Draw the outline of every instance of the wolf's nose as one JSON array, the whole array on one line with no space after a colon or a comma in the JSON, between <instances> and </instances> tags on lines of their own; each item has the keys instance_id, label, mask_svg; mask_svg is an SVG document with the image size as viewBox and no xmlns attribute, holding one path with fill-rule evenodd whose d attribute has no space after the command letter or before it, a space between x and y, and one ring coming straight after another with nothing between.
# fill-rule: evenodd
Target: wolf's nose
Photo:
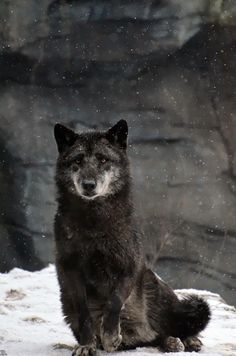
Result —
<instances>
[{"instance_id":1,"label":"wolf's nose","mask_svg":"<svg viewBox=\"0 0 236 356\"><path fill-rule=\"evenodd\" d=\"M94 179L85 179L84 181L83 179L82 185L83 189L88 192L90 192L94 190L96 186L96 183Z\"/></svg>"}]
</instances>

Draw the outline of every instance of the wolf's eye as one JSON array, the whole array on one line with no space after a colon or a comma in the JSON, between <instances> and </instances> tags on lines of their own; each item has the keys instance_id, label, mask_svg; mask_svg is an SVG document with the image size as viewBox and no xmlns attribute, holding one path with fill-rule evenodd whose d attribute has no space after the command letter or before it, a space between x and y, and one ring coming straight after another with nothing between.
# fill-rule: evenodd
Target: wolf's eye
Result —
<instances>
[{"instance_id":1,"label":"wolf's eye","mask_svg":"<svg viewBox=\"0 0 236 356\"><path fill-rule=\"evenodd\" d=\"M78 156L77 156L74 162L75 164L80 165L82 164L84 156L82 154Z\"/></svg>"},{"instance_id":2,"label":"wolf's eye","mask_svg":"<svg viewBox=\"0 0 236 356\"><path fill-rule=\"evenodd\" d=\"M79 158L75 160L75 162L78 166L79 165L82 163L82 158Z\"/></svg>"},{"instance_id":3,"label":"wolf's eye","mask_svg":"<svg viewBox=\"0 0 236 356\"><path fill-rule=\"evenodd\" d=\"M96 154L96 157L99 162L99 163L104 164L108 161L106 157L101 154Z\"/></svg>"},{"instance_id":4,"label":"wolf's eye","mask_svg":"<svg viewBox=\"0 0 236 356\"><path fill-rule=\"evenodd\" d=\"M74 161L72 165L73 172L74 170L76 172L79 168L79 167L82 163L82 159L78 159L74 160Z\"/></svg>"},{"instance_id":5,"label":"wolf's eye","mask_svg":"<svg viewBox=\"0 0 236 356\"><path fill-rule=\"evenodd\" d=\"M98 156L98 158L97 156L98 160L101 164L105 164L107 161L107 159L103 156Z\"/></svg>"}]
</instances>

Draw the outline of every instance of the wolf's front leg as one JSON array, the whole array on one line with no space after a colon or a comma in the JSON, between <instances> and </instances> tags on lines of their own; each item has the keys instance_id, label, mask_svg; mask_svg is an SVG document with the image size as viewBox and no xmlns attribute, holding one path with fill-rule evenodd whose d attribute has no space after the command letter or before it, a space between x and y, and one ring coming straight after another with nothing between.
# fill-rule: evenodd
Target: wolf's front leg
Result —
<instances>
[{"instance_id":1,"label":"wolf's front leg","mask_svg":"<svg viewBox=\"0 0 236 356\"><path fill-rule=\"evenodd\" d=\"M80 305L79 309L79 313L76 317L75 324L71 323L71 328L79 344L75 347L73 351L72 356L95 356L96 354L96 337L94 333L94 330L93 325L89 311L86 303L84 303Z\"/></svg>"},{"instance_id":2,"label":"wolf's front leg","mask_svg":"<svg viewBox=\"0 0 236 356\"><path fill-rule=\"evenodd\" d=\"M96 347L94 346L90 346L76 345L72 353L72 356L92 356L96 355Z\"/></svg>"},{"instance_id":3,"label":"wolf's front leg","mask_svg":"<svg viewBox=\"0 0 236 356\"><path fill-rule=\"evenodd\" d=\"M96 356L96 339L94 327L93 323L88 306L87 299L86 288L82 277L79 272L70 271L68 279L65 280L65 286L69 294L71 302L72 303L69 315L68 314L66 318L77 341L79 345L76 346L73 351L72 356Z\"/></svg>"},{"instance_id":4,"label":"wolf's front leg","mask_svg":"<svg viewBox=\"0 0 236 356\"><path fill-rule=\"evenodd\" d=\"M102 345L105 351L110 352L115 351L118 347L122 341L122 337L120 333L120 312L123 304L121 300L117 295L113 295L107 304L103 315L101 326L101 330L100 334Z\"/></svg>"},{"instance_id":5,"label":"wolf's front leg","mask_svg":"<svg viewBox=\"0 0 236 356\"><path fill-rule=\"evenodd\" d=\"M127 278L122 281L116 288L116 289L112 294L107 303L104 310L101 326L101 330L100 334L102 345L105 351L110 352L117 350L122 341L122 337L120 327L120 315L121 309L125 301L129 295L131 291L132 287L132 283L131 279Z\"/></svg>"},{"instance_id":6,"label":"wolf's front leg","mask_svg":"<svg viewBox=\"0 0 236 356\"><path fill-rule=\"evenodd\" d=\"M96 338L94 334L94 331L93 326L89 312L86 305L84 305L82 315L80 313L78 320L78 335L77 340L80 344L76 346L73 351L72 356L95 356L96 354ZM73 329L73 325L71 325L72 331Z\"/></svg>"}]
</instances>

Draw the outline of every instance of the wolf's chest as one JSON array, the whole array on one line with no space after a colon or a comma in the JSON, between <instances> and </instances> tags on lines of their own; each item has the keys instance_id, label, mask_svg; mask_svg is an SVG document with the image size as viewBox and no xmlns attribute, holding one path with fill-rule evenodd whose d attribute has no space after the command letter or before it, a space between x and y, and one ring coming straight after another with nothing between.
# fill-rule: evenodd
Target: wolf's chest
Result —
<instances>
[{"instance_id":1,"label":"wolf's chest","mask_svg":"<svg viewBox=\"0 0 236 356\"><path fill-rule=\"evenodd\" d=\"M109 251L103 252L97 249L95 249L83 259L83 264L82 268L85 275L88 279L93 280L104 280L118 277L123 271L123 267L118 256L112 255Z\"/></svg>"},{"instance_id":2,"label":"wolf's chest","mask_svg":"<svg viewBox=\"0 0 236 356\"><path fill-rule=\"evenodd\" d=\"M105 294L111 290L117 282L123 275L125 269L118 256L112 255L109 250L103 251L97 249L93 249L90 253L84 256L83 261L81 267L83 271L84 280L88 289L94 293L99 292L99 294Z\"/></svg>"}]
</instances>

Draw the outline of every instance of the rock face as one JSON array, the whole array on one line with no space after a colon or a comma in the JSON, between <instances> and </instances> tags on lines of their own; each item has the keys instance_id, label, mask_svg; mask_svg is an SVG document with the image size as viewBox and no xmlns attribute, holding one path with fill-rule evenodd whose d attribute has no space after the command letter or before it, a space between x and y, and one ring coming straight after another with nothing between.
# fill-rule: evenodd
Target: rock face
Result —
<instances>
[{"instance_id":1,"label":"rock face","mask_svg":"<svg viewBox=\"0 0 236 356\"><path fill-rule=\"evenodd\" d=\"M55 192L53 178L57 153L53 138L53 127L56 122L62 122L77 130L96 128L106 128L121 118L127 119L130 127L130 145L129 150L134 180L134 192L138 215L144 234L146 258L173 287L187 287L206 288L219 293L231 303L235 303L234 296L236 285L236 261L234 255L236 244L236 182L236 103L235 99L236 43L236 9L233 1L146 1L145 5L138 1L119 1L113 4L106 1L22 1L1 1L0 8L0 132L0 213L1 271L6 271L15 266L33 270L38 269L53 260L53 239L52 228L55 209Z\"/></svg>"}]
</instances>

